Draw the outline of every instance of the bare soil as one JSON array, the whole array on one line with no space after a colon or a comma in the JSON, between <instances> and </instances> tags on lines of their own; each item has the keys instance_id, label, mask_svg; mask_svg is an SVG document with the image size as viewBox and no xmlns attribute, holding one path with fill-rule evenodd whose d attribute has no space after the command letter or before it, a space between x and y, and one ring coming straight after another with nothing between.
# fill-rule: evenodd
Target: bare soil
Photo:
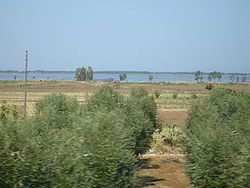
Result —
<instances>
[{"instance_id":1,"label":"bare soil","mask_svg":"<svg viewBox=\"0 0 250 188\"><path fill-rule=\"evenodd\" d=\"M180 125L184 123L187 117L187 110L183 109L179 110L159 110L159 119L165 124L173 124Z\"/></svg>"},{"instance_id":2,"label":"bare soil","mask_svg":"<svg viewBox=\"0 0 250 188\"><path fill-rule=\"evenodd\" d=\"M143 168L143 169L140 174L145 183L144 184L145 187L151 187L172 188L192 188L194 187L190 184L189 180L184 173L183 162L185 161L185 157L183 155L179 154L164 155L146 154L141 157L141 161L142 159L146 165Z\"/></svg>"},{"instance_id":3,"label":"bare soil","mask_svg":"<svg viewBox=\"0 0 250 188\"><path fill-rule=\"evenodd\" d=\"M141 156L140 159L143 161L144 165L141 171L140 176L144 183L143 187L174 188L195 188L191 185L187 176L185 175L183 163L185 162L185 157L182 153L181 148L177 147L173 147L166 144L161 136L157 135L159 136L155 136L155 149L162 151L165 154L146 154ZM175 124L179 126L183 125L187 117L187 110L179 109L174 110L170 109L159 109L159 118L163 124Z\"/></svg>"}]
</instances>

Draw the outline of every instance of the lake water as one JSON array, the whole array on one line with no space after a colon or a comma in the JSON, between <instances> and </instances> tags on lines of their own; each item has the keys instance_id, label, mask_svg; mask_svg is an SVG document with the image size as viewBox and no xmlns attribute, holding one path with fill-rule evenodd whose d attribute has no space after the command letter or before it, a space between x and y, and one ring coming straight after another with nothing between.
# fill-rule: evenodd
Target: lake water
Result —
<instances>
[{"instance_id":1,"label":"lake water","mask_svg":"<svg viewBox=\"0 0 250 188\"><path fill-rule=\"evenodd\" d=\"M66 80L74 80L74 74L72 73L44 73L28 73L28 80L40 80L42 79L57 80L61 79ZM153 75L153 81L194 81L194 75L172 75L157 74ZM148 75L146 74L127 74L127 81L148 81ZM94 74L94 79L107 79L112 78L115 80L119 80L119 74ZM0 73L0 80L14 80L13 75L12 73ZM24 74L22 73L16 73L16 80L24 80ZM221 79L221 81L226 81L226 82L230 81L230 76L228 75L223 75ZM208 75L204 75L203 77L203 81L208 81L207 76ZM250 81L250 77L248 76L246 81ZM240 79L241 81L241 76Z\"/></svg>"}]
</instances>

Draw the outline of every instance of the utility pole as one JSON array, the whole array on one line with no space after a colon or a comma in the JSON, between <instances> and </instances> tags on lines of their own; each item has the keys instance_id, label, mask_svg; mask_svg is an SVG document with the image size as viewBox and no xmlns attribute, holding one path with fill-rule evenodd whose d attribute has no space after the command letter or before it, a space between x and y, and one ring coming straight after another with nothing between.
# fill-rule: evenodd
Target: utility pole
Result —
<instances>
[{"instance_id":1,"label":"utility pole","mask_svg":"<svg viewBox=\"0 0 250 188\"><path fill-rule=\"evenodd\" d=\"M26 116L27 111L26 113L27 102L27 71L28 67L27 69L28 65L28 50L26 50L25 61L25 77L24 92L24 114L25 118Z\"/></svg>"}]
</instances>

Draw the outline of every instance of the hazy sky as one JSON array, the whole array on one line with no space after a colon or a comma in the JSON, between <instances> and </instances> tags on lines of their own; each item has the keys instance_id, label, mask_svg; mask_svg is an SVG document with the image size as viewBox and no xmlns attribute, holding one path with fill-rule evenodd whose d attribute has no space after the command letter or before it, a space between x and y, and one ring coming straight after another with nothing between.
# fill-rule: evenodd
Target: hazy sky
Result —
<instances>
[{"instance_id":1,"label":"hazy sky","mask_svg":"<svg viewBox=\"0 0 250 188\"><path fill-rule=\"evenodd\" d=\"M24 62L25 50L29 49L29 70L41 69L46 70L74 70L80 66L92 66L94 70L129 70L162 71L166 72L177 71L193 71L197 70L206 71L239 72L250 72L250 0L38 0L0 0L0 70L24 70Z\"/></svg>"}]
</instances>

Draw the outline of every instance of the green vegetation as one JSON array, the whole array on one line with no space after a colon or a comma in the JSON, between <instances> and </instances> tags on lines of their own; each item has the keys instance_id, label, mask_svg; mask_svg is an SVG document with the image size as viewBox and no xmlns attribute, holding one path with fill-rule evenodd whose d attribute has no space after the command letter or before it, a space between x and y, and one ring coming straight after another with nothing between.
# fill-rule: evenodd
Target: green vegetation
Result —
<instances>
[{"instance_id":1,"label":"green vegetation","mask_svg":"<svg viewBox=\"0 0 250 188\"><path fill-rule=\"evenodd\" d=\"M87 69L83 67L81 68L77 68L75 73L75 77L77 81L93 80L93 72L92 67L89 66Z\"/></svg>"},{"instance_id":2,"label":"green vegetation","mask_svg":"<svg viewBox=\"0 0 250 188\"><path fill-rule=\"evenodd\" d=\"M205 88L208 90L212 90L213 89L213 85L210 83L208 83Z\"/></svg>"},{"instance_id":3,"label":"green vegetation","mask_svg":"<svg viewBox=\"0 0 250 188\"><path fill-rule=\"evenodd\" d=\"M247 74L240 74L242 75L238 74L232 74L231 76L230 74L230 79L232 82L236 80L238 82L240 81L240 77L241 75L241 80L242 82L246 82L247 78Z\"/></svg>"},{"instance_id":4,"label":"green vegetation","mask_svg":"<svg viewBox=\"0 0 250 188\"><path fill-rule=\"evenodd\" d=\"M250 151L249 147L250 139L250 95L247 93L240 92L227 89L214 89L211 92L209 97L193 106L190 111L184 130L185 139L184 144L186 151L187 161L186 165L187 169L186 171L192 183L197 187L209 187L213 188L222 187L234 187L241 188L250 187Z\"/></svg>"},{"instance_id":5,"label":"green vegetation","mask_svg":"<svg viewBox=\"0 0 250 188\"><path fill-rule=\"evenodd\" d=\"M123 74L119 74L120 81L125 81L127 77L127 74L125 73L121 73Z\"/></svg>"},{"instance_id":6,"label":"green vegetation","mask_svg":"<svg viewBox=\"0 0 250 188\"><path fill-rule=\"evenodd\" d=\"M66 127L70 127L74 121L75 117L77 114L79 107L79 105L76 99L76 98L65 96L67 95L61 94L52 94L46 96L42 99L39 100L35 105L35 114L34 118L40 123L40 127L42 128L45 126L49 126L50 129L58 129Z\"/></svg>"},{"instance_id":7,"label":"green vegetation","mask_svg":"<svg viewBox=\"0 0 250 188\"><path fill-rule=\"evenodd\" d=\"M222 73L221 72L213 71L215 72L210 72L208 76L208 80L211 81L213 79L214 81L217 77L218 78L219 82L222 76Z\"/></svg>"},{"instance_id":8,"label":"green vegetation","mask_svg":"<svg viewBox=\"0 0 250 188\"><path fill-rule=\"evenodd\" d=\"M176 94L175 92L172 96L173 99L176 99L178 96L177 92Z\"/></svg>"},{"instance_id":9,"label":"green vegetation","mask_svg":"<svg viewBox=\"0 0 250 188\"><path fill-rule=\"evenodd\" d=\"M149 149L152 138L152 134L156 129L160 128L160 124L156 118L157 114L157 107L153 97L150 97L148 93L145 89L139 88L133 89L130 95L126 98L119 94L109 87L101 87L94 95L87 99L86 104L83 108L83 114L95 113L101 110L107 114L110 113L116 113L118 119L125 119L124 126L125 127L131 130L131 135L133 138L134 142L131 147L136 155L145 153Z\"/></svg>"},{"instance_id":10,"label":"green vegetation","mask_svg":"<svg viewBox=\"0 0 250 188\"><path fill-rule=\"evenodd\" d=\"M10 105L6 104L6 101L3 101L1 106L0 109L0 120L1 122L5 122L10 119L12 119L16 120L18 118L18 114L17 107L16 105Z\"/></svg>"},{"instance_id":11,"label":"green vegetation","mask_svg":"<svg viewBox=\"0 0 250 188\"><path fill-rule=\"evenodd\" d=\"M179 126L173 125L168 125L168 126L163 128L161 132L161 136L164 138L164 142L168 144L173 147L174 145L175 147L178 143L182 133L182 131Z\"/></svg>"},{"instance_id":12,"label":"green vegetation","mask_svg":"<svg viewBox=\"0 0 250 188\"><path fill-rule=\"evenodd\" d=\"M149 81L152 81L154 77L152 76L154 75L150 74L148 76Z\"/></svg>"},{"instance_id":13,"label":"green vegetation","mask_svg":"<svg viewBox=\"0 0 250 188\"><path fill-rule=\"evenodd\" d=\"M202 73L203 74L201 71L196 71L195 74L195 79L198 83L200 79L201 82L203 79Z\"/></svg>"},{"instance_id":14,"label":"green vegetation","mask_svg":"<svg viewBox=\"0 0 250 188\"><path fill-rule=\"evenodd\" d=\"M192 93L191 98L196 99L198 97L197 94L193 94Z\"/></svg>"},{"instance_id":15,"label":"green vegetation","mask_svg":"<svg viewBox=\"0 0 250 188\"><path fill-rule=\"evenodd\" d=\"M154 92L154 96L158 99L159 98L161 94L159 90L155 90Z\"/></svg>"},{"instance_id":16,"label":"green vegetation","mask_svg":"<svg viewBox=\"0 0 250 188\"><path fill-rule=\"evenodd\" d=\"M138 168L139 170L137 155L144 153L148 150L152 137L153 132L160 127L160 123L156 118L157 113L156 104L153 97L150 96L145 89L135 89L126 98L109 87L102 87L94 94L87 99L85 104L80 105L75 98L67 96L63 94L52 94L46 96L35 104L35 112L33 116L12 120L16 115L10 113L9 107L2 107L2 113L0 125L0 187L66 187L136 187L139 183L137 176Z\"/></svg>"}]
</instances>

